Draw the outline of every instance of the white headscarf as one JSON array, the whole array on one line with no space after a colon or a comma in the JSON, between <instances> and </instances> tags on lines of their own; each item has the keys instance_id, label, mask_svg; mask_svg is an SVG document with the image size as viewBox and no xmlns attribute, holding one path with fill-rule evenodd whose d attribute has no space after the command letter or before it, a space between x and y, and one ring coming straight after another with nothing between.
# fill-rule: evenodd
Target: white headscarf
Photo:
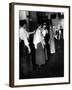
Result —
<instances>
[{"instance_id":1,"label":"white headscarf","mask_svg":"<svg viewBox=\"0 0 72 90\"><path fill-rule=\"evenodd\" d=\"M44 47L44 37L42 35L41 31L38 29L37 29L34 35L33 44L34 44L36 49L37 49L37 44L41 42L43 47Z\"/></svg>"}]
</instances>

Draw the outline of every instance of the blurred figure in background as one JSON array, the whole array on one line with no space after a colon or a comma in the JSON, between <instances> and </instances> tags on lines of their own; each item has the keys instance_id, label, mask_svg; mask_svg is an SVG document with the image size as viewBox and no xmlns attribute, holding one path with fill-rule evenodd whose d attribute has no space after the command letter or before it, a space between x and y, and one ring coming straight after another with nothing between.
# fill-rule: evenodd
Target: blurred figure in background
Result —
<instances>
[{"instance_id":1,"label":"blurred figure in background","mask_svg":"<svg viewBox=\"0 0 72 90\"><path fill-rule=\"evenodd\" d=\"M44 38L45 43L44 47L45 55L45 60L48 60L48 53L47 48L48 50L47 45L48 41L47 40L47 36L48 32L47 28L46 23L43 23L42 28L42 34ZM47 42L46 43L46 41L47 41Z\"/></svg>"},{"instance_id":2,"label":"blurred figure in background","mask_svg":"<svg viewBox=\"0 0 72 90\"><path fill-rule=\"evenodd\" d=\"M51 24L50 26L50 30L49 31L50 37L49 42L50 48L50 52L51 54L55 53L55 44L54 37L53 28Z\"/></svg>"},{"instance_id":3,"label":"blurred figure in background","mask_svg":"<svg viewBox=\"0 0 72 90\"><path fill-rule=\"evenodd\" d=\"M58 37L57 36L58 40L58 47L59 49L62 45L61 44L63 40L63 30L61 25L59 23L58 28L58 33L57 31Z\"/></svg>"}]
</instances>

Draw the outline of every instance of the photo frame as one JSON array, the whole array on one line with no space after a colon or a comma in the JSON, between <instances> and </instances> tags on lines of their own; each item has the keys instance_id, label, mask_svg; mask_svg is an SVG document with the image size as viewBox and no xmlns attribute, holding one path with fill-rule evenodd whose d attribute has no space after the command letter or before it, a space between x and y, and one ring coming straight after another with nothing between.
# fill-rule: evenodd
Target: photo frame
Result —
<instances>
[{"instance_id":1,"label":"photo frame","mask_svg":"<svg viewBox=\"0 0 72 90\"><path fill-rule=\"evenodd\" d=\"M10 12L9 19L9 29L10 27L9 34L9 57L10 55L9 60L9 86L12 87L20 87L25 86L23 87L30 86L36 86L51 85L66 84L70 84L70 6L54 5L41 4L37 4L19 3L10 3L9 6L9 14ZM24 75L20 76L21 72L19 71L24 69L22 67L20 70L20 48L19 50L20 45L19 42L20 42L19 38L20 34L19 29L20 31L20 20L22 26L22 20L26 19L27 21L28 32L32 32L38 27L36 26L39 22L39 24L42 22L47 22L48 26L48 30L50 25L51 25L55 26L55 30L57 29L56 26L59 25L57 26L61 25L63 30L63 42L62 44L58 43L63 47L59 49L57 47L57 50L63 49L62 50L62 51L55 52L54 54L49 54L50 57L52 57L51 61L47 61L47 65L46 63L42 69L43 71L39 71L39 73L36 72L38 71L33 71ZM24 71L28 68L32 67L31 68L32 71L33 69L36 70L36 66L35 69L33 67L35 64L32 65L32 62L31 60L28 65L31 65L30 67L25 67ZM58 59L61 58L60 60ZM47 71L48 69L48 73ZM52 69L52 73L51 71ZM56 48L55 49L56 51ZM44 70L43 69L44 67Z\"/></svg>"}]
</instances>

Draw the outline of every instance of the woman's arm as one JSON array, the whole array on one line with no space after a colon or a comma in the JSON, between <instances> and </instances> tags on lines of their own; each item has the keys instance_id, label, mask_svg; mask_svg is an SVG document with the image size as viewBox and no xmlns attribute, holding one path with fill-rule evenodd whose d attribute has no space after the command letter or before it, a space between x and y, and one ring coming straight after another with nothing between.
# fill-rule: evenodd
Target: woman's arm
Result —
<instances>
[{"instance_id":1,"label":"woman's arm","mask_svg":"<svg viewBox=\"0 0 72 90\"><path fill-rule=\"evenodd\" d=\"M46 33L48 33L48 30L46 28Z\"/></svg>"},{"instance_id":2,"label":"woman's arm","mask_svg":"<svg viewBox=\"0 0 72 90\"><path fill-rule=\"evenodd\" d=\"M27 32L30 34L28 35L33 34L36 32L34 31L32 32Z\"/></svg>"}]
</instances>

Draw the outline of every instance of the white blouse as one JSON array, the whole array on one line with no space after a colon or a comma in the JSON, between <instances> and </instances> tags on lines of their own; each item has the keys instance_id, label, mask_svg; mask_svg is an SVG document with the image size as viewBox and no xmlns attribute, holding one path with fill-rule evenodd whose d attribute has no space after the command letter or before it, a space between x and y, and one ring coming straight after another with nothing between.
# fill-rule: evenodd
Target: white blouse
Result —
<instances>
[{"instance_id":1,"label":"white blouse","mask_svg":"<svg viewBox=\"0 0 72 90\"><path fill-rule=\"evenodd\" d=\"M28 40L29 36L29 34L22 26L20 29L20 36L19 34L20 39L24 41L25 46L27 46L28 48L29 44Z\"/></svg>"}]
</instances>

